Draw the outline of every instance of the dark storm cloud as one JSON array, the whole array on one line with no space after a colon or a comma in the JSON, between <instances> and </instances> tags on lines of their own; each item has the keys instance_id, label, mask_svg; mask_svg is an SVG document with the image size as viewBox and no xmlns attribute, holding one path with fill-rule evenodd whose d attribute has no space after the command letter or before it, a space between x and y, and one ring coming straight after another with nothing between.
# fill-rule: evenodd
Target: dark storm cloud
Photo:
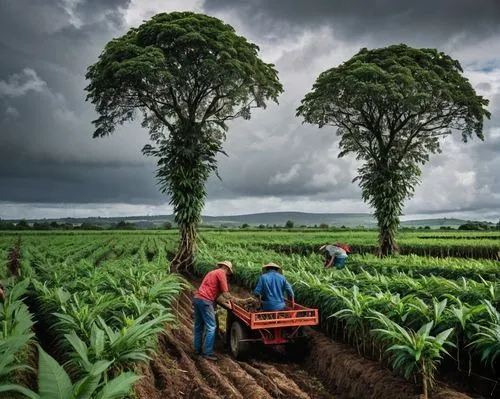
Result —
<instances>
[{"instance_id":1,"label":"dark storm cloud","mask_svg":"<svg viewBox=\"0 0 500 399\"><path fill-rule=\"evenodd\" d=\"M304 125L295 116L295 109L319 72L347 59L359 49L360 45L385 44L387 40L406 41L413 45L424 35L423 46L434 46L458 34L459 49L466 43L486 37L498 30L500 13L498 1L425 1L421 2L379 1L367 5L360 1L240 1L204 0L207 12L221 11L218 15L234 26L245 27L254 42L267 50L267 56L274 59L286 91L280 99L280 104L254 113L251 121L236 121L231 124L225 148L230 157L220 157L221 181L211 176L208 185L209 200L247 199L249 213L254 203L274 196L293 203L308 200L315 201L360 200L359 187L351 182L359 165L351 159L338 160L338 139L333 128L318 129L314 126ZM91 105L85 102L85 73L87 66L95 62L104 45L127 30L123 10L131 4L131 0L54 0L50 1L4 0L0 2L0 154L0 203L54 204L118 203L155 205L167 202L166 196L160 193L154 177L154 160L143 157L140 150L147 141L147 133L137 125L125 126L107 139L92 139L92 121L96 116ZM500 194L500 184L498 179L500 139L487 137L486 145L474 142L458 149L457 171L462 160L471 162L477 172L475 186L470 189ZM494 207L491 195L479 197L471 204L460 204L463 187L451 187L439 209ZM495 56L491 47L471 46L465 55L475 63L480 55ZM494 99L499 90L491 79L485 79L476 86ZM426 173L437 167L448 167L451 158L444 155L434 158ZM494 116L488 127L500 126L500 101L496 100ZM476 70L492 72L499 63L479 64ZM153 1L135 2L134 8L154 9ZM424 202L417 202L413 211L435 211ZM433 184L422 187L424 198L433 198ZM438 176L445 186L448 177ZM141 21L141 16L133 14L133 20ZM243 18L234 19L234 10ZM302 42L304 31L310 36ZM434 177L423 180L432 183Z\"/></svg>"},{"instance_id":2,"label":"dark storm cloud","mask_svg":"<svg viewBox=\"0 0 500 399\"><path fill-rule=\"evenodd\" d=\"M158 203L165 200L158 191L153 177L154 165L140 155L140 148L147 136L134 140L133 132L116 140L104 139L100 143L91 139L92 129L91 120L95 118L91 105L84 101L84 74L87 66L94 62L106 42L123 31L122 10L128 6L129 0L103 0L35 2L27 0L5 0L0 5L0 117L0 200L16 202L72 202L76 203L99 202Z\"/></svg>"},{"instance_id":3,"label":"dark storm cloud","mask_svg":"<svg viewBox=\"0 0 500 399\"><path fill-rule=\"evenodd\" d=\"M312 0L308 1L298 0L250 0L237 2L230 0L205 0L205 8L209 11L225 11L231 9L235 9L249 27L262 31L275 29L283 32L285 25L289 30L297 32L304 28L315 28L323 24L330 25L336 33L350 39L368 34L379 37L387 37L396 32L424 36L445 37L452 34L467 33L467 40L487 36L499 31L500 13L500 2L496 0L423 0L418 1L384 0L373 1L359 0ZM399 37L392 37L393 40L400 41Z\"/></svg>"},{"instance_id":4,"label":"dark storm cloud","mask_svg":"<svg viewBox=\"0 0 500 399\"><path fill-rule=\"evenodd\" d=\"M28 203L55 203L64 202L77 204L96 203L158 204L166 201L152 181L152 170L121 165L117 166L78 166L72 165L69 169L64 165L48 165L44 163L32 163L31 168L14 170L8 176L1 176L0 197L2 201ZM133 187L130 186L133 181Z\"/></svg>"}]
</instances>

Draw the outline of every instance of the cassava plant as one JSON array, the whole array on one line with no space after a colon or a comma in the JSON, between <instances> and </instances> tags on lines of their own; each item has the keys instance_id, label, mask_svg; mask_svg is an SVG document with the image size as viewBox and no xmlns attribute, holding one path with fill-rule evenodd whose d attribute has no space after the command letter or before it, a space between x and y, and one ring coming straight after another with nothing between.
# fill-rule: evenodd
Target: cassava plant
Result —
<instances>
[{"instance_id":1,"label":"cassava plant","mask_svg":"<svg viewBox=\"0 0 500 399\"><path fill-rule=\"evenodd\" d=\"M489 362L492 369L496 369L496 364L497 360L500 355L500 312L494 307L490 301L484 299L483 303L487 316L483 319L481 323L474 323L474 327L476 328L476 332L468 346L470 348L480 355L481 361L485 363Z\"/></svg>"},{"instance_id":2,"label":"cassava plant","mask_svg":"<svg viewBox=\"0 0 500 399\"><path fill-rule=\"evenodd\" d=\"M373 329L372 333L387 347L386 351L389 352L390 360L392 366L394 370L401 373L405 378L409 378L418 375L422 384L424 399L428 398L434 384L437 367L444 353L449 355L444 345L454 346L454 344L447 340L454 328L448 329L434 336L430 334L433 327L433 321L422 325L418 331L411 330L407 330L391 320L383 314L379 312L373 311L373 319L379 323L383 327Z\"/></svg>"},{"instance_id":3,"label":"cassava plant","mask_svg":"<svg viewBox=\"0 0 500 399\"><path fill-rule=\"evenodd\" d=\"M133 383L137 381L140 377L131 372L125 372L110 380L106 378L105 373L111 362L101 361L89 365L88 371L84 377L73 383L65 370L57 361L38 346L39 357L38 368L38 393L26 388L18 389L16 391L31 399L112 399L123 398L130 394Z\"/></svg>"}]
</instances>

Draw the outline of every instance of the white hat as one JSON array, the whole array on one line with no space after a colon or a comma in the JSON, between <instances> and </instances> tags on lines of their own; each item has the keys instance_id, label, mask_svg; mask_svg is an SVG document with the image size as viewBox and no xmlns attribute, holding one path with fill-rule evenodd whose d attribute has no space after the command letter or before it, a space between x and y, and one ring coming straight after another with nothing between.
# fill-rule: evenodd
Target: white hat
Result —
<instances>
[{"instance_id":1,"label":"white hat","mask_svg":"<svg viewBox=\"0 0 500 399\"><path fill-rule=\"evenodd\" d=\"M278 265L274 263L269 263L265 265L264 265L262 269L265 270L269 268L275 268L279 270L281 270L281 267Z\"/></svg>"},{"instance_id":2,"label":"white hat","mask_svg":"<svg viewBox=\"0 0 500 399\"><path fill-rule=\"evenodd\" d=\"M233 273L233 266L231 262L227 260L216 263L219 266L226 266L229 270L232 275Z\"/></svg>"}]
</instances>

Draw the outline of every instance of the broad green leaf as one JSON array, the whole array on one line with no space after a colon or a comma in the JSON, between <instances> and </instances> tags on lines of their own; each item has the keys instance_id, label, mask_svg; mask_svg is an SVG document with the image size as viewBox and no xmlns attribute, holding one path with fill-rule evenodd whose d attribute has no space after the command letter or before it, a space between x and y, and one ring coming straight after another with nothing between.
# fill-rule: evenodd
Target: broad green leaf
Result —
<instances>
[{"instance_id":1,"label":"broad green leaf","mask_svg":"<svg viewBox=\"0 0 500 399\"><path fill-rule=\"evenodd\" d=\"M135 374L130 372L126 372L113 379L109 381L106 385L98 395L96 399L114 399L129 394L133 384L141 378Z\"/></svg>"},{"instance_id":2,"label":"broad green leaf","mask_svg":"<svg viewBox=\"0 0 500 399\"><path fill-rule=\"evenodd\" d=\"M82 362L84 369L88 372L92 366L88 359L88 349L86 345L78 336L75 331L71 331L70 334L64 334L65 337L70 343L79 356L79 358Z\"/></svg>"},{"instance_id":3,"label":"broad green leaf","mask_svg":"<svg viewBox=\"0 0 500 399\"><path fill-rule=\"evenodd\" d=\"M57 362L57 361L48 354L38 345L39 355L39 367L38 382L40 399L72 399L72 384L69 377L66 372Z\"/></svg>"},{"instance_id":4,"label":"broad green leaf","mask_svg":"<svg viewBox=\"0 0 500 399\"><path fill-rule=\"evenodd\" d=\"M89 375L85 377L76 383L74 387L73 392L74 399L91 399L94 393L98 387L102 377L99 373L98 375Z\"/></svg>"},{"instance_id":5,"label":"broad green leaf","mask_svg":"<svg viewBox=\"0 0 500 399\"><path fill-rule=\"evenodd\" d=\"M96 376L100 374L105 372L113 363L113 361L110 361L100 360L91 366L90 370L90 374L94 376Z\"/></svg>"},{"instance_id":6,"label":"broad green leaf","mask_svg":"<svg viewBox=\"0 0 500 399\"><path fill-rule=\"evenodd\" d=\"M0 383L0 393L3 392L17 392L22 394L31 399L41 399L41 397L36 393L27 388L24 387L16 384L7 384L1 385Z\"/></svg>"}]
</instances>

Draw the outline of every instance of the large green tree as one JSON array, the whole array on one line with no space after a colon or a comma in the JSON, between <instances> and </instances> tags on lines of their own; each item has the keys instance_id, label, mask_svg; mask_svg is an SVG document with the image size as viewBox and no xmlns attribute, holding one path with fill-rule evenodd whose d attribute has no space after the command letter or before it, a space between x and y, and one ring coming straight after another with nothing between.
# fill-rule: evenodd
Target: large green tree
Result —
<instances>
[{"instance_id":1,"label":"large green tree","mask_svg":"<svg viewBox=\"0 0 500 399\"><path fill-rule=\"evenodd\" d=\"M96 128L93 137L101 137L111 134L117 126L138 116L142 118L142 126L148 129L153 144L146 145L142 151L147 155L157 157L157 177L162 191L168 194L175 213L175 221L180 229L180 246L172 265L176 270L184 271L190 268L194 260L196 231L206 196L206 182L211 173L217 173L216 155L221 152L228 128L227 122L236 118L250 119L252 108L265 108L267 100L276 101L283 89L273 65L262 61L258 56L259 47L236 34L234 29L217 18L190 12L161 13L121 37L109 42L95 64L89 67L86 76L90 81L87 99L91 100L100 116L94 123Z\"/></svg>"},{"instance_id":2,"label":"large green tree","mask_svg":"<svg viewBox=\"0 0 500 399\"><path fill-rule=\"evenodd\" d=\"M297 116L302 116L305 122L322 126L328 125L337 127L337 135L341 137L339 157L353 153L362 164L354 181L359 181L363 200L373 207L380 231L379 238L379 251L381 256L397 252L398 248L395 237L405 200L413 195L415 187L419 182L421 173L420 167L428 161L430 154L440 153L440 139L456 131L460 132L464 142L475 135L483 141L483 119L491 117L487 110L488 100L478 95L465 77L460 63L447 55L434 49L417 49L401 44L373 50L363 49L345 63L321 73L314 84L311 92L306 94L297 110Z\"/></svg>"}]
</instances>

